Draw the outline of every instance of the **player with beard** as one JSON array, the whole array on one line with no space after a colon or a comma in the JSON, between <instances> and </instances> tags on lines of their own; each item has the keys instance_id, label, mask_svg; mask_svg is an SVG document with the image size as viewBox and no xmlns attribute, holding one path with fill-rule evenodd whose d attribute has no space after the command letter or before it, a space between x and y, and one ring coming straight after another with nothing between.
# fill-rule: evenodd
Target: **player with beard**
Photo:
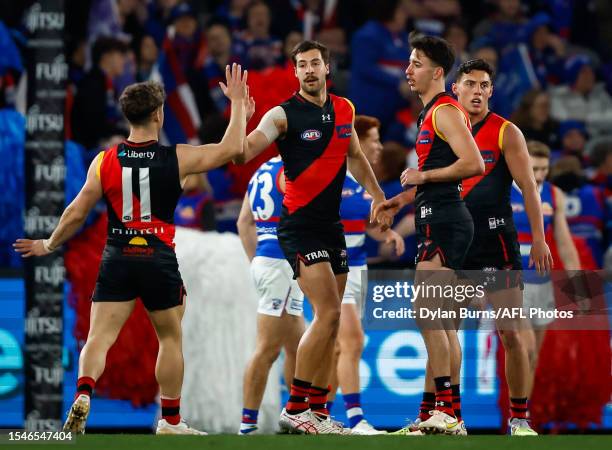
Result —
<instances>
[{"instance_id":1,"label":"player with beard","mask_svg":"<svg viewBox=\"0 0 612 450\"><path fill-rule=\"evenodd\" d=\"M283 160L286 183L284 200L277 233L278 241L300 287L313 306L314 316L312 323L300 341L297 352L295 375L291 388L289 400L280 417L281 429L288 432L309 434L338 433L344 432L330 420L326 405L327 388L331 375L333 354L339 326L340 309L348 271L347 251L339 211L342 189L348 167L355 178L373 198L373 207L385 200L384 194L378 184L371 168L361 149L353 126L355 113L350 100L327 93L326 78L329 73L329 50L317 41L304 41L296 46L292 53L296 76L300 83L300 90L287 101L267 112L256 129L246 139L243 155L234 161L239 163L250 160L275 141Z\"/></svg>"},{"instance_id":2,"label":"player with beard","mask_svg":"<svg viewBox=\"0 0 612 450\"><path fill-rule=\"evenodd\" d=\"M417 277L416 282L423 277L436 278L445 283L454 283L454 276L449 273L445 275L440 269L462 269L473 235L473 224L471 216L461 196L461 179L484 173L484 164L477 146L471 134L468 114L460 104L445 91L445 77L453 65L454 53L449 43L440 38L412 33L410 39L412 51L406 74L411 89L418 94L425 106L419 117L416 150L418 157L418 169L408 168L401 176L402 185L406 187L416 185L416 227L418 247L416 260ZM457 433L459 425L452 406L451 374L456 373L460 363L461 351L455 328L439 322L429 321L425 325L419 323L428 353L429 362L435 382L434 404L430 416L419 424L419 430L432 433ZM374 212L378 219L388 221L411 197L410 193L403 193L379 205ZM431 298L417 298L414 303L416 311L430 307Z\"/></svg>"}]
</instances>

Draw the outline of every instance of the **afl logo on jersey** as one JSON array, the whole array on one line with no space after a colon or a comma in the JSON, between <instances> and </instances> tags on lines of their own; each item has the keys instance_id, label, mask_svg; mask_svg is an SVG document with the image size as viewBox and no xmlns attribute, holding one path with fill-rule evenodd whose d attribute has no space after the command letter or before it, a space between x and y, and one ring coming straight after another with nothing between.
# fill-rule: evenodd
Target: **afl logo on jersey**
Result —
<instances>
[{"instance_id":1,"label":"afl logo on jersey","mask_svg":"<svg viewBox=\"0 0 612 450\"><path fill-rule=\"evenodd\" d=\"M311 129L304 131L301 135L301 139L307 141L315 141L321 138L322 136L322 132L318 130L312 129Z\"/></svg>"}]
</instances>

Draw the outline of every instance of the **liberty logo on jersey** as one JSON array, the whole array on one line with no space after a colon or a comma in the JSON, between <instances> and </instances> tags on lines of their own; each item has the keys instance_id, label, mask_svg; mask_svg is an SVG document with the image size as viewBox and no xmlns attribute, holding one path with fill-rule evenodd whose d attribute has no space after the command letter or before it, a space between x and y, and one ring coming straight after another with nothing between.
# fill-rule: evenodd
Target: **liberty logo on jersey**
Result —
<instances>
[{"instance_id":1,"label":"liberty logo on jersey","mask_svg":"<svg viewBox=\"0 0 612 450\"><path fill-rule=\"evenodd\" d=\"M352 134L352 124L343 124L345 125L340 125L336 126L336 131L338 135L338 138L350 138Z\"/></svg>"},{"instance_id":2,"label":"liberty logo on jersey","mask_svg":"<svg viewBox=\"0 0 612 450\"><path fill-rule=\"evenodd\" d=\"M322 132L318 130L312 129L311 129L304 131L301 135L301 139L307 141L314 141L320 139L322 136Z\"/></svg>"},{"instance_id":3,"label":"liberty logo on jersey","mask_svg":"<svg viewBox=\"0 0 612 450\"><path fill-rule=\"evenodd\" d=\"M154 159L155 152L151 151L137 151L129 149L126 151L124 148L119 154L118 152L118 157L137 158L141 159L142 158Z\"/></svg>"}]
</instances>

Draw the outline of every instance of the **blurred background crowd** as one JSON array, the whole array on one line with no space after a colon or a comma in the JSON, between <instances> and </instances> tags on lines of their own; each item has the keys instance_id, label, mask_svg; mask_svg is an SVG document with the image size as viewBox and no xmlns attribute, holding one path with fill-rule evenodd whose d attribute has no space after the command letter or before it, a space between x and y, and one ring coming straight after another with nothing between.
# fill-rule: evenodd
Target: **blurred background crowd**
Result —
<instances>
[{"instance_id":1,"label":"blurred background crowd","mask_svg":"<svg viewBox=\"0 0 612 450\"><path fill-rule=\"evenodd\" d=\"M154 79L163 81L168 95L162 140L171 144L182 142L203 143L219 141L225 130L230 107L218 84L228 63L238 62L249 70L249 85L258 107L249 131L269 108L288 98L297 88L289 53L293 46L303 39L317 39L332 49L330 91L353 100L358 113L379 118L384 147L373 167L388 197L400 192L399 174L415 161L416 120L423 104L409 90L404 73L410 52L407 35L413 30L445 37L456 48L456 64L479 56L497 68L491 109L515 122L529 139L541 140L552 149L550 180L568 194L566 214L574 237L588 241L580 257L584 268L604 268L612 234L612 45L612 1L602 0L212 0L187 2L179 0L67 0L66 53L59 62L67 64L68 82L65 115L67 180L67 202L78 192L90 161L100 149L125 139L128 127L119 110L117 99L124 87L133 82ZM23 165L26 44L25 14L32 1L0 0L0 186L0 267L19 267L20 262L10 249L10 243L23 233ZM264 155L246 166L229 165L190 180L176 213L176 224L208 231L236 231L236 221L249 178L259 164L276 153L273 145ZM413 265L415 246L411 236L411 212L409 208L398 216L396 226L404 229L408 251L398 262L386 246L371 242L369 253L371 263L405 266Z\"/></svg>"}]
</instances>

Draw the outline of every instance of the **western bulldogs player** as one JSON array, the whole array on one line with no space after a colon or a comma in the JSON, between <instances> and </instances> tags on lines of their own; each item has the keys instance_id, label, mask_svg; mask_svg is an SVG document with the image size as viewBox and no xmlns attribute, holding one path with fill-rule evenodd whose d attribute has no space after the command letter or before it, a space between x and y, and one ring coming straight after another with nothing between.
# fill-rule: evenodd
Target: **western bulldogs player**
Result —
<instances>
[{"instance_id":1,"label":"western bulldogs player","mask_svg":"<svg viewBox=\"0 0 612 450\"><path fill-rule=\"evenodd\" d=\"M366 234L378 241L382 241L393 245L397 256L402 255L405 249L403 238L393 230L381 231L369 223L371 204L371 198L350 173L347 173L342 192L342 201L340 207L340 214L347 244L349 272L347 282L342 301L339 330L337 344L337 361L328 402L328 407L335 397L338 386L342 389L342 394L352 434L363 435L383 434L386 432L377 430L365 419L361 403L360 391L359 367L364 344L364 335L360 318L362 306L361 301L365 286L361 283L365 279L367 269L366 260L367 252L365 246ZM355 119L355 127L362 149L371 165L378 159L382 148L379 135L380 122L373 117L357 115Z\"/></svg>"},{"instance_id":2,"label":"western bulldogs player","mask_svg":"<svg viewBox=\"0 0 612 450\"><path fill-rule=\"evenodd\" d=\"M579 270L580 266L578 253L573 242L565 214L565 197L561 190L546 180L549 171L550 159L550 149L544 144L538 141L529 141L527 145L536 182L541 200L544 225L545 236L548 243L554 243L557 247L560 258L565 270ZM538 308L546 311L555 309L555 303L553 287L550 277L544 277L538 276L531 271L525 270L523 274L524 284L524 307L528 312L530 308ZM517 229L523 266L528 267L533 238L532 231L529 225L524 196L519 186L513 182L511 194L511 202L514 220ZM531 342L530 346L535 349L534 358L530 366L531 372L531 385L537 366L537 358L546 330L546 326L555 319L541 318L534 318L531 322L533 329L527 330L526 335Z\"/></svg>"},{"instance_id":3,"label":"western bulldogs player","mask_svg":"<svg viewBox=\"0 0 612 450\"><path fill-rule=\"evenodd\" d=\"M162 419L158 422L157 434L207 434L187 426L180 416L180 398L184 369L181 330L185 293L175 254L173 217L186 177L223 165L242 152L245 138L247 114L254 109L254 102L247 97L247 75L238 64L226 68L227 85L220 83L222 90L231 101L230 123L221 143L197 146L181 144L168 147L159 145L158 140L164 119L163 108L165 94L162 86L154 82L139 83L127 87L120 97L121 110L131 125L129 139L100 153L90 165L85 184L76 198L65 210L56 228L48 239L40 240L19 239L13 246L26 257L46 255L56 250L80 229L89 212L100 198L105 198L109 217L108 235L92 300L90 329L86 343L80 354L76 397L64 426L64 430L83 434L90 407L90 398L97 380L104 371L106 355L132 311L137 297L143 301L159 339L159 349L156 372L161 394Z\"/></svg>"},{"instance_id":4,"label":"western bulldogs player","mask_svg":"<svg viewBox=\"0 0 612 450\"><path fill-rule=\"evenodd\" d=\"M257 322L257 335L255 351L245 370L243 384L243 399L244 405L239 435L254 434L257 430L258 411L262 400L270 369L282 349L285 349L285 374L287 386L290 386L295 368L295 360L298 343L304 331L303 310L303 302L304 296L293 276L293 272L282 251L277 239L277 228L281 213L285 184L281 157L275 157L261 165L250 180L238 221L238 232L248 257L251 262L251 273L259 298Z\"/></svg>"},{"instance_id":5,"label":"western bulldogs player","mask_svg":"<svg viewBox=\"0 0 612 450\"><path fill-rule=\"evenodd\" d=\"M329 49L314 41L304 41L296 46L292 53L296 76L300 83L300 90L286 102L267 112L256 129L247 138L243 155L235 162L248 161L276 141L283 161L286 180L286 189L278 231L279 242L301 288L312 304L315 312L314 319L301 340L298 349L295 375L288 404L281 414L280 425L284 431L310 434L343 432L331 422L325 406L340 315L340 307L348 270L347 251L339 215L340 200L347 164L356 180L372 195L374 206L385 199L367 160L361 150L353 128L354 108L348 99L328 94L326 88L326 77L329 73Z\"/></svg>"}]
</instances>

